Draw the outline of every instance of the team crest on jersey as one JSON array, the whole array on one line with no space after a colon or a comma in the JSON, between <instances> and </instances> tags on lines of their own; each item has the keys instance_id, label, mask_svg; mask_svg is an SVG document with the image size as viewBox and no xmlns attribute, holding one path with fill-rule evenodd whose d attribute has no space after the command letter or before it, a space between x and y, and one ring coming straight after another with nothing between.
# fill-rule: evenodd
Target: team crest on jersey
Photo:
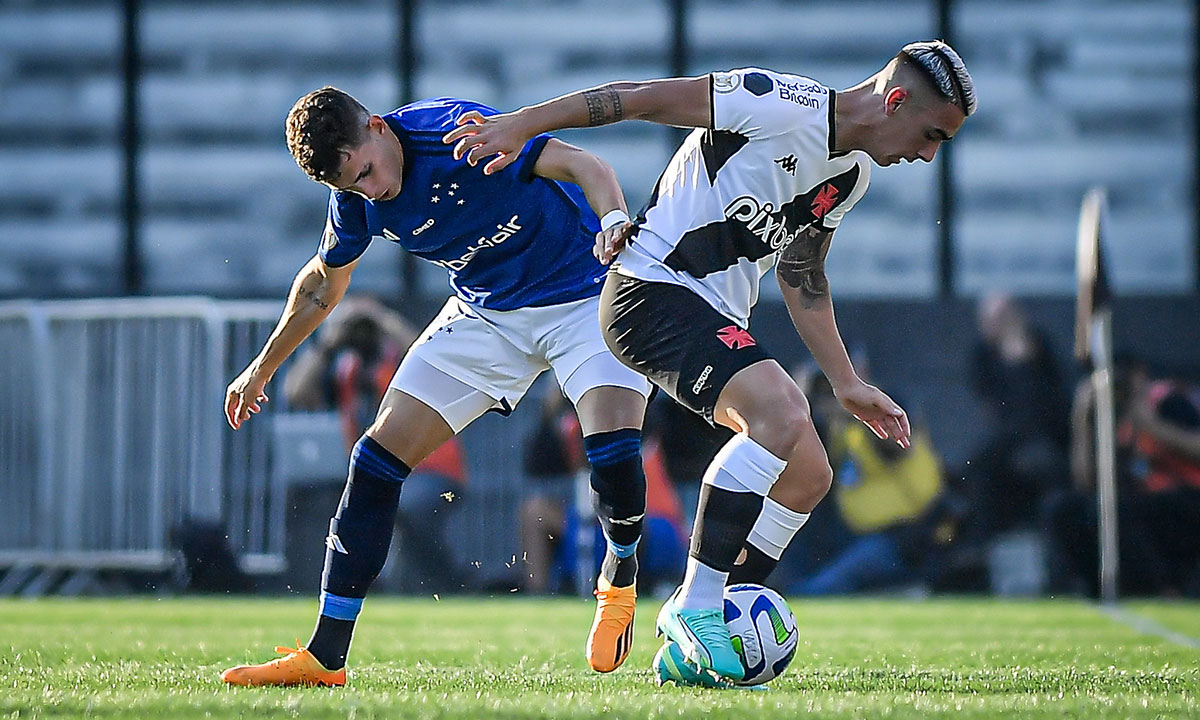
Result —
<instances>
[{"instance_id":1,"label":"team crest on jersey","mask_svg":"<svg viewBox=\"0 0 1200 720\"><path fill-rule=\"evenodd\" d=\"M837 187L831 183L826 183L821 189L811 203L811 208L814 218L819 219L823 218L836 204L839 196L839 191Z\"/></svg>"},{"instance_id":2,"label":"team crest on jersey","mask_svg":"<svg viewBox=\"0 0 1200 720\"><path fill-rule=\"evenodd\" d=\"M713 90L718 93L724 94L732 92L737 89L740 83L740 78L736 73L720 72L714 72L712 76L713 78Z\"/></svg>"}]
</instances>

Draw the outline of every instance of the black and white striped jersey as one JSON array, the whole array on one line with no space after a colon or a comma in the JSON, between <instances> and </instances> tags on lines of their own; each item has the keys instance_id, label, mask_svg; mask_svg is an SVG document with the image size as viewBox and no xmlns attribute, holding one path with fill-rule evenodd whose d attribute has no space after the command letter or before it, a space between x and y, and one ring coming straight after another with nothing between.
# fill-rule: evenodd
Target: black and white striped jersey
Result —
<instances>
[{"instance_id":1,"label":"black and white striped jersey","mask_svg":"<svg viewBox=\"0 0 1200 720\"><path fill-rule=\"evenodd\" d=\"M690 288L734 322L744 327L758 298L760 278L776 263L780 249L810 226L832 231L868 188L871 160L861 151L833 155L835 91L811 79L755 68L711 73L710 92L713 128L694 130L675 153L658 182L645 211L638 217L638 231L614 264L622 274L649 281L668 282Z\"/></svg>"}]
</instances>

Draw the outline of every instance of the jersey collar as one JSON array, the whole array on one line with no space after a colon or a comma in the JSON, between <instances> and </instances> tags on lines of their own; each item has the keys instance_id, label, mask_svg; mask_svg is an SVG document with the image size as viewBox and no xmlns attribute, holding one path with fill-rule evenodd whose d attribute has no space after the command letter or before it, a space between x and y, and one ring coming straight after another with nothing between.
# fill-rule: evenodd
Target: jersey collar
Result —
<instances>
[{"instance_id":1,"label":"jersey collar","mask_svg":"<svg viewBox=\"0 0 1200 720\"><path fill-rule=\"evenodd\" d=\"M836 109L836 92L833 88L829 88L828 91L829 98L828 103L828 118L827 122L828 126L827 146L828 156L829 160L847 155L849 151L835 151L836 143L835 111Z\"/></svg>"},{"instance_id":2,"label":"jersey collar","mask_svg":"<svg viewBox=\"0 0 1200 720\"><path fill-rule=\"evenodd\" d=\"M409 177L413 169L416 158L416 153L408 134L398 120L392 115L383 116L384 121L396 136L401 144L404 156L403 160L401 192L403 192Z\"/></svg>"}]
</instances>

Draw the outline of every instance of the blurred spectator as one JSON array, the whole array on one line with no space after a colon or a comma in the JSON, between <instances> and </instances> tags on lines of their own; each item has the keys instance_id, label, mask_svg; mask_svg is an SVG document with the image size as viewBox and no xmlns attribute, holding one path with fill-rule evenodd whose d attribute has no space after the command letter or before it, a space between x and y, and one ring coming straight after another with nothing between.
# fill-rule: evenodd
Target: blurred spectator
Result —
<instances>
[{"instance_id":1,"label":"blurred spectator","mask_svg":"<svg viewBox=\"0 0 1200 720\"><path fill-rule=\"evenodd\" d=\"M528 484L519 511L521 548L526 565L522 585L526 591L539 594L560 591L559 583L568 579L554 576L555 555L562 542L567 510L572 507L575 490L574 475L589 468L584 451L581 431L576 415L557 387L548 387L543 396L539 421L525 444L523 462Z\"/></svg>"},{"instance_id":2,"label":"blurred spectator","mask_svg":"<svg viewBox=\"0 0 1200 720\"><path fill-rule=\"evenodd\" d=\"M982 546L1004 531L1036 527L1038 508L1046 497L1067 485L1068 465L1069 407L1060 370L1044 332L1030 322L1012 297L995 293L980 300L977 317L979 338L972 357L973 386L983 402L992 431L962 473L972 512L966 528L967 540Z\"/></svg>"},{"instance_id":3,"label":"blurred spectator","mask_svg":"<svg viewBox=\"0 0 1200 720\"><path fill-rule=\"evenodd\" d=\"M1117 434L1118 530L1121 592L1135 594L1200 595L1200 387L1169 378L1151 381L1143 363L1123 360L1114 375ZM1072 471L1075 487L1048 503L1047 510L1054 540L1052 560L1061 565L1059 575L1068 580L1054 589L1072 591L1073 585L1094 596L1098 594L1098 528L1095 485L1094 414L1094 390L1089 377L1079 383L1072 418Z\"/></svg>"},{"instance_id":4,"label":"blurred spectator","mask_svg":"<svg viewBox=\"0 0 1200 720\"><path fill-rule=\"evenodd\" d=\"M579 556L577 543L580 518L575 477L589 468L584 452L580 427L573 408L565 402L557 387L549 386L543 398L541 417L525 446L523 467L531 483L519 511L521 544L525 566L523 588L535 593L559 592L571 586ZM683 507L665 469L660 432L648 426L642 450L643 462L647 483L646 514L642 538L638 548L638 584L651 592L660 584L677 585L686 563L687 543ZM593 541L594 567L599 568L606 542L590 510L590 499L585 521L595 526Z\"/></svg>"},{"instance_id":5,"label":"blurred spectator","mask_svg":"<svg viewBox=\"0 0 1200 720\"><path fill-rule=\"evenodd\" d=\"M660 450L665 471L679 499L683 512L683 526L690 529L694 523L702 477L715 454L732 436L732 431L720 426L714 427L698 415L673 400L664 393L657 393L648 407L646 419L646 435L656 438Z\"/></svg>"},{"instance_id":6,"label":"blurred spectator","mask_svg":"<svg viewBox=\"0 0 1200 720\"><path fill-rule=\"evenodd\" d=\"M824 375L816 374L807 392L815 419L819 416L828 441L830 465L834 470L833 494L837 513L849 534L840 550L828 561L806 574L806 579L787 588L794 593L813 595L848 593L916 581L923 578L926 555L934 543L938 522L938 502L942 489L942 464L927 433L914 424L911 447L906 450L890 440L882 440L844 412L834 412L836 401ZM912 419L913 408L902 403Z\"/></svg>"},{"instance_id":7,"label":"blurred spectator","mask_svg":"<svg viewBox=\"0 0 1200 720\"><path fill-rule=\"evenodd\" d=\"M329 320L324 324L316 346L300 354L287 373L283 388L291 409L313 411L336 410L341 418L344 439L348 453L362 433L373 421L380 402L406 350L417 339L417 332L400 316L376 300L363 296L345 297ZM405 480L397 514L399 571L387 574L395 576L397 588L407 592L439 592L460 588L457 566L446 537L447 523L467 482L461 442L456 435L421 462Z\"/></svg>"}]
</instances>

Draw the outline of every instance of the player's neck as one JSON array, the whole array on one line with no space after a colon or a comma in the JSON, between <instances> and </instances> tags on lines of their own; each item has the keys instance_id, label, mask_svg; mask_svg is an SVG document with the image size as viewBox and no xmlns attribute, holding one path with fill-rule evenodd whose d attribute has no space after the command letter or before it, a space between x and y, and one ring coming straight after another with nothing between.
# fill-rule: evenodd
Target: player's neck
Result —
<instances>
[{"instance_id":1,"label":"player's neck","mask_svg":"<svg viewBox=\"0 0 1200 720\"><path fill-rule=\"evenodd\" d=\"M386 135L385 135L389 147L394 154L396 158L400 176L402 180L404 176L406 158L403 146L399 138L395 133L390 126L386 126Z\"/></svg>"},{"instance_id":2,"label":"player's neck","mask_svg":"<svg viewBox=\"0 0 1200 720\"><path fill-rule=\"evenodd\" d=\"M879 106L879 98L874 95L872 85L866 81L858 85L836 93L833 118L835 143L834 152L841 153L865 149L864 142L871 129L872 108Z\"/></svg>"}]
</instances>

